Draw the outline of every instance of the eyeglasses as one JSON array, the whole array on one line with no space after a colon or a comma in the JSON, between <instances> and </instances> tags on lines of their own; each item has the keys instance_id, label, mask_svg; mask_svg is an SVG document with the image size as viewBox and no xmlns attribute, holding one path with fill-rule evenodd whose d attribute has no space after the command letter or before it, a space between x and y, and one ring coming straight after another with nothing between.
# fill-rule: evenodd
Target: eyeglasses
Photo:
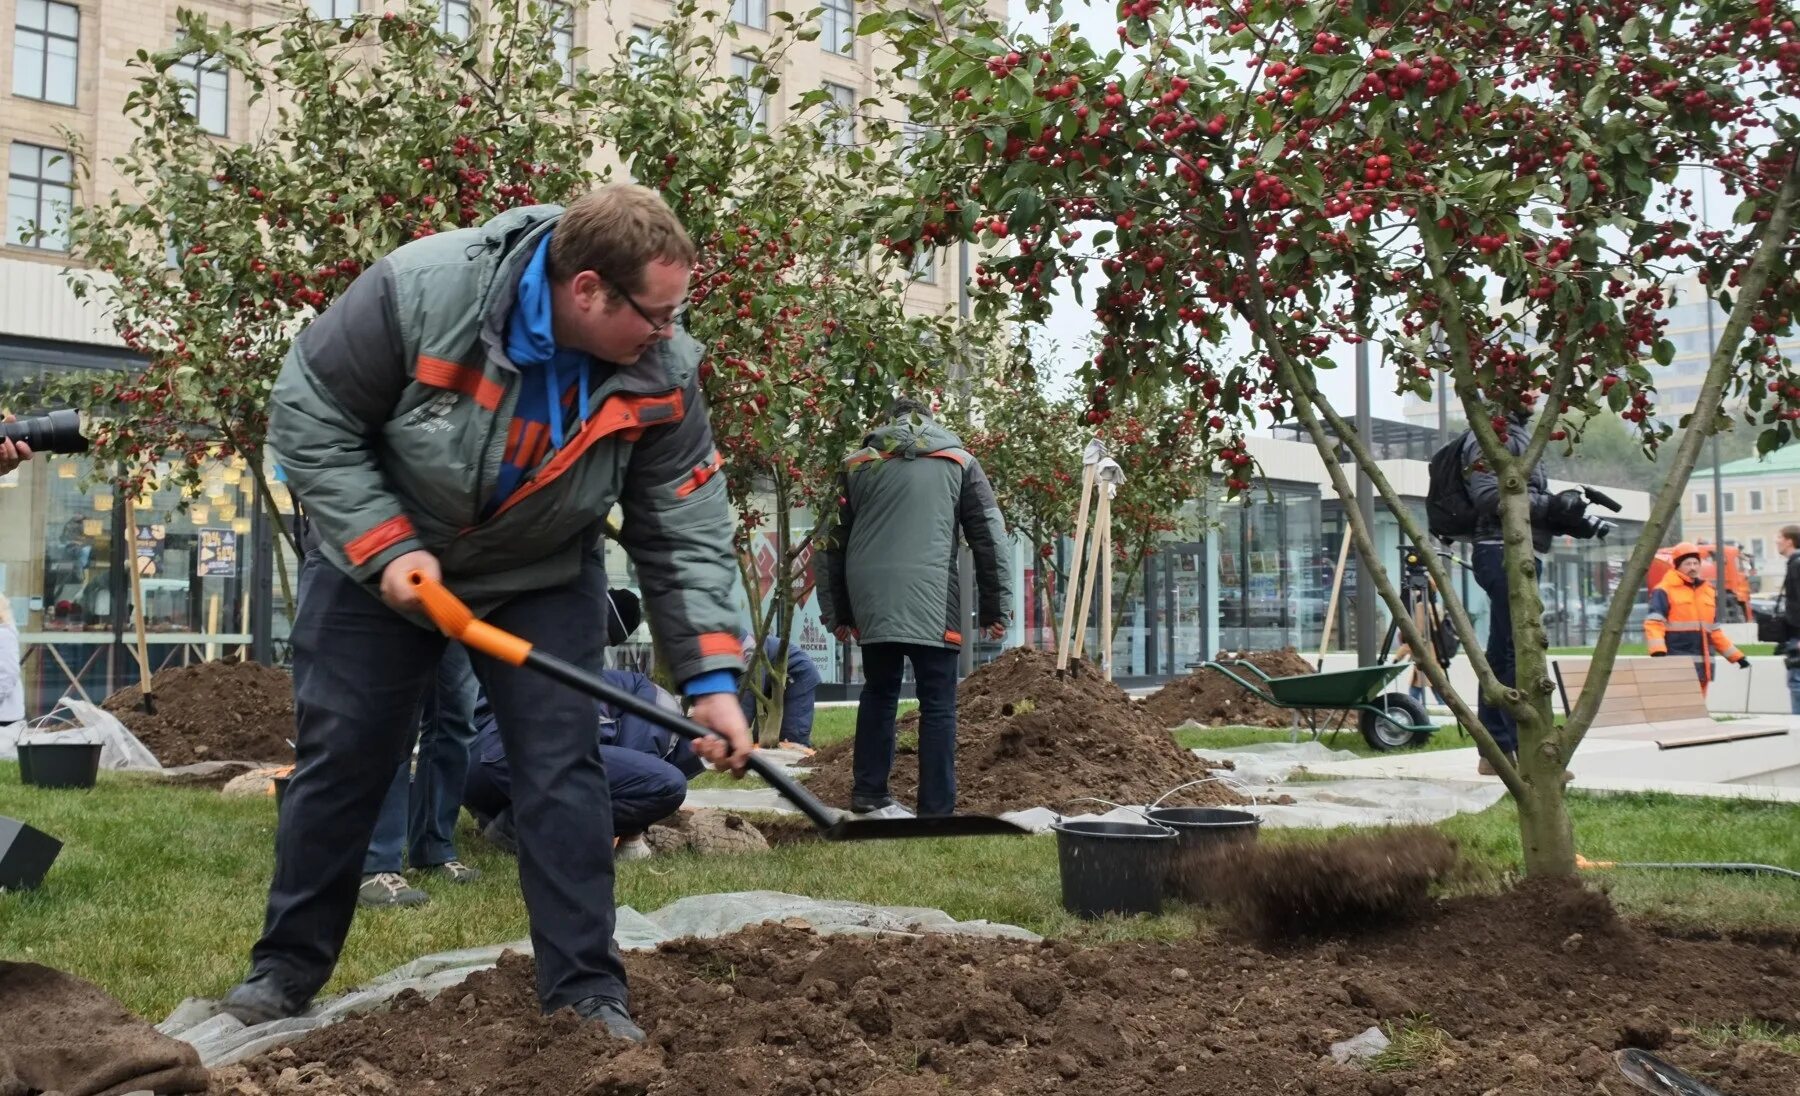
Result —
<instances>
[{"instance_id":1,"label":"eyeglasses","mask_svg":"<svg viewBox=\"0 0 1800 1096\"><path fill-rule=\"evenodd\" d=\"M650 336L655 338L673 325L681 325L685 330L685 319L689 306L685 304L678 307L666 318L660 321L651 316L635 299L630 293L621 287L615 287L635 312L651 327Z\"/></svg>"}]
</instances>

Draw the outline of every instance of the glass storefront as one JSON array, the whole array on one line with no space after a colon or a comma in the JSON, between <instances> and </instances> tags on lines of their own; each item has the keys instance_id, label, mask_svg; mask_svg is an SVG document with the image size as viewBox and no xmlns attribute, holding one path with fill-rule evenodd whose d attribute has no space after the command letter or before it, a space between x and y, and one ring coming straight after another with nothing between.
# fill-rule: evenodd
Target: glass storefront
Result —
<instances>
[{"instance_id":1,"label":"glass storefront","mask_svg":"<svg viewBox=\"0 0 1800 1096\"><path fill-rule=\"evenodd\" d=\"M85 460L40 455L0 481L0 595L8 599L20 628L28 713L41 715L68 692L96 701L137 678L135 603L130 567L136 567L151 670L241 651L249 643L252 482L242 465L221 464L206 468L204 493L183 514L178 493L170 487L127 501L112 484L84 485Z\"/></svg>"}]
</instances>

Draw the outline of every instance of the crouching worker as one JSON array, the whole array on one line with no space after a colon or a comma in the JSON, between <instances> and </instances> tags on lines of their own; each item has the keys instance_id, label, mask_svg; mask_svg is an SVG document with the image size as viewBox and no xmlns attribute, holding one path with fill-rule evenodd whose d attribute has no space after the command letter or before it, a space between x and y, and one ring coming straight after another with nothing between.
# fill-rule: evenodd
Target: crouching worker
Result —
<instances>
[{"instance_id":1,"label":"crouching worker","mask_svg":"<svg viewBox=\"0 0 1800 1096\"><path fill-rule=\"evenodd\" d=\"M652 854L644 836L650 826L675 814L685 799L688 781L705 768L686 740L642 718L601 703L598 733L599 750L606 773L613 833L618 837L614 860L644 859ZM463 800L491 842L516 855L517 847L512 818L511 775L498 725L483 697L476 711L477 735ZM646 676L632 671L608 669L601 672L606 683L678 714L680 703Z\"/></svg>"}]
</instances>

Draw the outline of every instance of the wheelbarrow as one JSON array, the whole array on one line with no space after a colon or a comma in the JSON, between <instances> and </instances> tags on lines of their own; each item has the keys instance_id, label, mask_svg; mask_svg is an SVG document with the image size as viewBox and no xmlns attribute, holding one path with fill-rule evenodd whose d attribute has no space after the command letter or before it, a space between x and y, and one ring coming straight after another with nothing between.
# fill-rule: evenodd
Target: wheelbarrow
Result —
<instances>
[{"instance_id":1,"label":"wheelbarrow","mask_svg":"<svg viewBox=\"0 0 1800 1096\"><path fill-rule=\"evenodd\" d=\"M472 612L442 584L414 570L408 577L433 623L447 636L500 662L529 669L664 728L693 742L715 735L709 728L613 686L571 663L534 648L528 641L474 618ZM1002 818L979 815L930 816L889 819L858 819L827 806L775 763L753 751L747 766L802 812L827 841L1011 835L1030 836L1032 831Z\"/></svg>"},{"instance_id":2,"label":"wheelbarrow","mask_svg":"<svg viewBox=\"0 0 1800 1096\"><path fill-rule=\"evenodd\" d=\"M1282 709L1295 711L1311 730L1315 740L1321 736L1320 713L1337 711L1339 727L1345 714L1356 712L1361 734L1373 749L1384 751L1423 745L1438 728L1429 722L1424 705L1404 692L1384 692L1397 676L1411 668L1409 663L1400 662L1336 671L1274 678L1247 660L1231 659L1201 663L1201 668L1219 672L1266 703ZM1255 681L1240 675L1239 670L1253 676Z\"/></svg>"}]
</instances>

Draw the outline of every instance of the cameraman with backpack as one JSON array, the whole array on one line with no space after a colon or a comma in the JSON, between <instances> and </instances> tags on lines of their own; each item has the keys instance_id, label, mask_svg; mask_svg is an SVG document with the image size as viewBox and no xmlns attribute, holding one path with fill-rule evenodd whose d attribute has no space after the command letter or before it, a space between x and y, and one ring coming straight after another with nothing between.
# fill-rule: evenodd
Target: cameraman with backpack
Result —
<instances>
[{"instance_id":1,"label":"cameraman with backpack","mask_svg":"<svg viewBox=\"0 0 1800 1096\"><path fill-rule=\"evenodd\" d=\"M1485 655L1500 682L1511 689L1517 683L1514 637L1500 521L1500 491L1496 474L1488 468L1477 437L1467 430L1432 458L1428 509L1432 534L1444 538L1473 540L1472 568L1476 581L1490 600L1489 632ZM1541 464L1529 470L1527 486L1534 553L1538 558L1548 552L1554 535L1568 535L1583 539L1606 536L1612 524L1587 514L1588 500L1575 488L1552 494ZM1516 761L1518 746L1517 723L1510 713L1482 696L1478 704L1478 716L1500 749ZM1508 414L1505 445L1514 458L1522 455L1528 446L1530 413L1519 409ZM1481 774L1494 776L1493 766L1483 757L1477 767ZM1537 574L1541 575L1541 559L1535 561Z\"/></svg>"}]
</instances>

